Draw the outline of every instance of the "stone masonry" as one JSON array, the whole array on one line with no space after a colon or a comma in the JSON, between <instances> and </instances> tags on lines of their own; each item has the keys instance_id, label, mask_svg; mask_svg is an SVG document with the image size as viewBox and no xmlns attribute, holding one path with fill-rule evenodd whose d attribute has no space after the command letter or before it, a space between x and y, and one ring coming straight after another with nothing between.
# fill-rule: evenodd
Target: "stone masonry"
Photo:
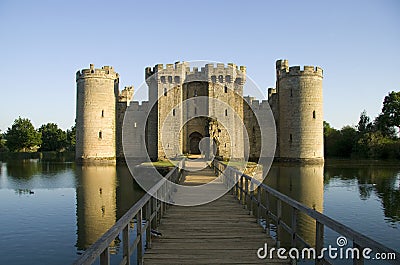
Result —
<instances>
[{"instance_id":1,"label":"stone masonry","mask_svg":"<svg viewBox=\"0 0 400 265\"><path fill-rule=\"evenodd\" d=\"M275 121L277 136L276 158L281 160L323 162L323 125L322 68L305 65L302 71L299 66L289 67L287 60L277 60L276 65L276 88L268 88L268 101L259 101L249 96L243 98L243 87L246 81L246 67L232 64L207 64L202 68L190 67L186 62L148 67L144 70L149 92L149 101L138 102L132 101L133 87L127 87L119 93L119 76L109 65L96 70L92 64L89 69L84 69L76 73L77 89L77 107L76 120L77 136L76 159L81 162L100 161L114 162L125 157L122 142L122 128L124 123L124 136L131 139L125 148L136 152L125 154L131 158L143 158L147 151L152 160L171 158L185 154L196 154L202 152L201 147L204 139L209 139L206 145L220 157L226 159L243 159L246 155L252 160L259 159L261 146L261 132L255 113L260 118L266 117L266 111L271 108ZM145 133L139 130L139 125L145 126ZM249 148L243 143L248 140ZM248 138L244 138L246 129Z\"/></svg>"}]
</instances>

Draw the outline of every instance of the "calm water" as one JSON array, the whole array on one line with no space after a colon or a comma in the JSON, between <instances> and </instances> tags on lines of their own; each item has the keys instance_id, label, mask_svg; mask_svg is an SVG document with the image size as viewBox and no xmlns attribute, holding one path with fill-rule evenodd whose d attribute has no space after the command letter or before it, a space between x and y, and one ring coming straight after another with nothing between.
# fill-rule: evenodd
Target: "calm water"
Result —
<instances>
[{"instance_id":1,"label":"calm water","mask_svg":"<svg viewBox=\"0 0 400 265\"><path fill-rule=\"evenodd\" d=\"M294 166L290 165L274 165L271 169L265 183L287 195L313 208L393 249L400 251L400 165L396 163L370 162L358 163L347 161L329 160L323 165ZM298 232L311 245L315 244L315 221L301 214L298 223L299 227ZM325 229L325 245L329 244L337 248L336 240L339 235L330 229ZM283 207L283 218L289 225L291 209ZM284 234L283 245L290 245L290 236ZM351 264L351 260L335 260L335 264ZM387 264L370 261L365 264ZM348 248L352 244L349 239Z\"/></svg>"},{"instance_id":2,"label":"calm water","mask_svg":"<svg viewBox=\"0 0 400 265\"><path fill-rule=\"evenodd\" d=\"M27 160L14 162L0 162L0 249L0 264L70 264L91 244L119 219L143 194L139 187L133 181L127 168L123 166L78 166L72 163L41 162L37 160ZM323 166L273 166L266 183L298 200L359 231L394 249L400 250L400 165L364 164L354 164L347 162L328 162ZM305 238L312 241L315 235L313 222L302 217L299 230ZM326 230L326 242L335 242L337 235ZM118 252L117 243L114 251Z\"/></svg>"}]
</instances>

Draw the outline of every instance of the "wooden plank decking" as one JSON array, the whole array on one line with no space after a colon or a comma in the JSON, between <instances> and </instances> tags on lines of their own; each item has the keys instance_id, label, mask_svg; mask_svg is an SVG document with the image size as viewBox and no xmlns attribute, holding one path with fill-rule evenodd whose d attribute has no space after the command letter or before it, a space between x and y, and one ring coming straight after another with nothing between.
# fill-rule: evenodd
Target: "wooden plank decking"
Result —
<instances>
[{"instance_id":1,"label":"wooden plank decking","mask_svg":"<svg viewBox=\"0 0 400 265\"><path fill-rule=\"evenodd\" d=\"M154 239L151 249L146 250L144 257L144 264L250 264L289 264L289 260L260 260L255 252L267 242L270 248L274 245L273 239L267 237L262 228L256 223L256 219L248 214L248 211L242 208L229 192L217 200L204 205L191 207L177 206L171 206L164 216L158 229L162 233L162 237ZM187 172L183 185L200 185L216 179L212 168L207 168L200 171ZM225 189L223 183L214 183L215 188ZM187 166L197 166L199 162L189 162Z\"/></svg>"}]
</instances>

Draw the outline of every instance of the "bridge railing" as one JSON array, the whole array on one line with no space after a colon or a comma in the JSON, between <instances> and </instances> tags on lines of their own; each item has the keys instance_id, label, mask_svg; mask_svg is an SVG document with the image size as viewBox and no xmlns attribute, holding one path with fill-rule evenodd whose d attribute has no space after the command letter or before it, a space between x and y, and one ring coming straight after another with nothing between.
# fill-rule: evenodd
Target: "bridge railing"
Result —
<instances>
[{"instance_id":1,"label":"bridge railing","mask_svg":"<svg viewBox=\"0 0 400 265\"><path fill-rule=\"evenodd\" d=\"M122 232L122 251L123 249L122 259L119 264L121 265L137 264L143 264L143 254L144 256L143 245L146 248L151 248L152 241L151 234L151 230L156 228L159 224L162 217L168 205L165 201L169 201L173 192L172 183L177 183L180 181L182 164L185 161L181 161L179 165L172 170L163 178L157 183L138 201L106 232L81 255L73 264L76 265L84 265L93 264L99 257L101 265L110 265L110 245ZM136 221L136 235L133 235L135 239L131 245L129 229L133 221ZM137 250L137 261L131 261L131 255Z\"/></svg>"},{"instance_id":2,"label":"bridge railing","mask_svg":"<svg viewBox=\"0 0 400 265\"><path fill-rule=\"evenodd\" d=\"M311 248L311 244L298 234L298 217L300 212L315 220L315 254L316 252L315 264L332 264L332 261L327 259L318 257L323 252L324 244L324 228L327 227L350 240L353 242L353 249L358 249L360 255L352 254L353 264L364 264L362 252L364 248L370 248L376 253L384 253L390 257L390 259L382 260L392 264L399 264L400 260L400 253L395 251L339 222L299 202L255 179L241 172L235 168L228 166L217 160L214 160L212 165L217 175L221 177L228 187L232 187L232 193L244 207L249 209L249 214L254 214L258 222L261 226L261 221L265 221L265 231L269 236L271 232L271 223L275 224L276 232L276 247L279 248L282 236L282 228L291 235L291 246L296 247L298 243L307 248ZM282 214L282 209L284 203L291 208L291 217L290 224L283 221ZM273 197L276 202L276 209L270 205ZM265 195L265 198L260 197Z\"/></svg>"}]
</instances>

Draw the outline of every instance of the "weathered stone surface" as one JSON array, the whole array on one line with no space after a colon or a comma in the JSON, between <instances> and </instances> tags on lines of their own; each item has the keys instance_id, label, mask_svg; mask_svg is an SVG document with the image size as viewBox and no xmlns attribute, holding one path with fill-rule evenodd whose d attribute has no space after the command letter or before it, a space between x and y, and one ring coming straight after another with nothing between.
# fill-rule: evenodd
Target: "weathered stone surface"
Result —
<instances>
[{"instance_id":1,"label":"weathered stone surface","mask_svg":"<svg viewBox=\"0 0 400 265\"><path fill-rule=\"evenodd\" d=\"M119 92L118 88L119 84L119 76L112 67L105 66L100 69L95 69L91 63L90 69L84 69L76 73L77 91L76 128L76 159L80 161L89 160L106 160L115 161L116 153L116 107L117 97Z\"/></svg>"},{"instance_id":2,"label":"weathered stone surface","mask_svg":"<svg viewBox=\"0 0 400 265\"><path fill-rule=\"evenodd\" d=\"M268 101L259 101L249 97L243 98L243 87L246 81L246 67L232 64L207 64L200 69L196 67L190 68L186 62L149 67L145 69L146 79L149 90L149 100L141 103L132 101L133 87L127 87L120 94L118 90L119 77L112 67L107 66L96 70L92 64L89 68L77 72L77 139L76 156L78 160L102 160L113 161L116 157L123 158L122 129L124 121L126 128L125 134L130 140L125 149L133 151L127 155L136 158L144 158L147 151L151 159L155 160L198 151L195 147L203 137L210 137L216 144L217 155L233 159L247 157L254 160L260 156L262 138L261 129L255 116L262 120L268 119L267 109L271 108L276 123L277 143L275 156L286 160L323 161L323 109L322 86L322 69L306 65L302 71L299 66L289 67L288 60L280 60L276 62L277 77L276 88L268 88ZM126 110L130 115L124 120Z\"/></svg>"}]
</instances>

